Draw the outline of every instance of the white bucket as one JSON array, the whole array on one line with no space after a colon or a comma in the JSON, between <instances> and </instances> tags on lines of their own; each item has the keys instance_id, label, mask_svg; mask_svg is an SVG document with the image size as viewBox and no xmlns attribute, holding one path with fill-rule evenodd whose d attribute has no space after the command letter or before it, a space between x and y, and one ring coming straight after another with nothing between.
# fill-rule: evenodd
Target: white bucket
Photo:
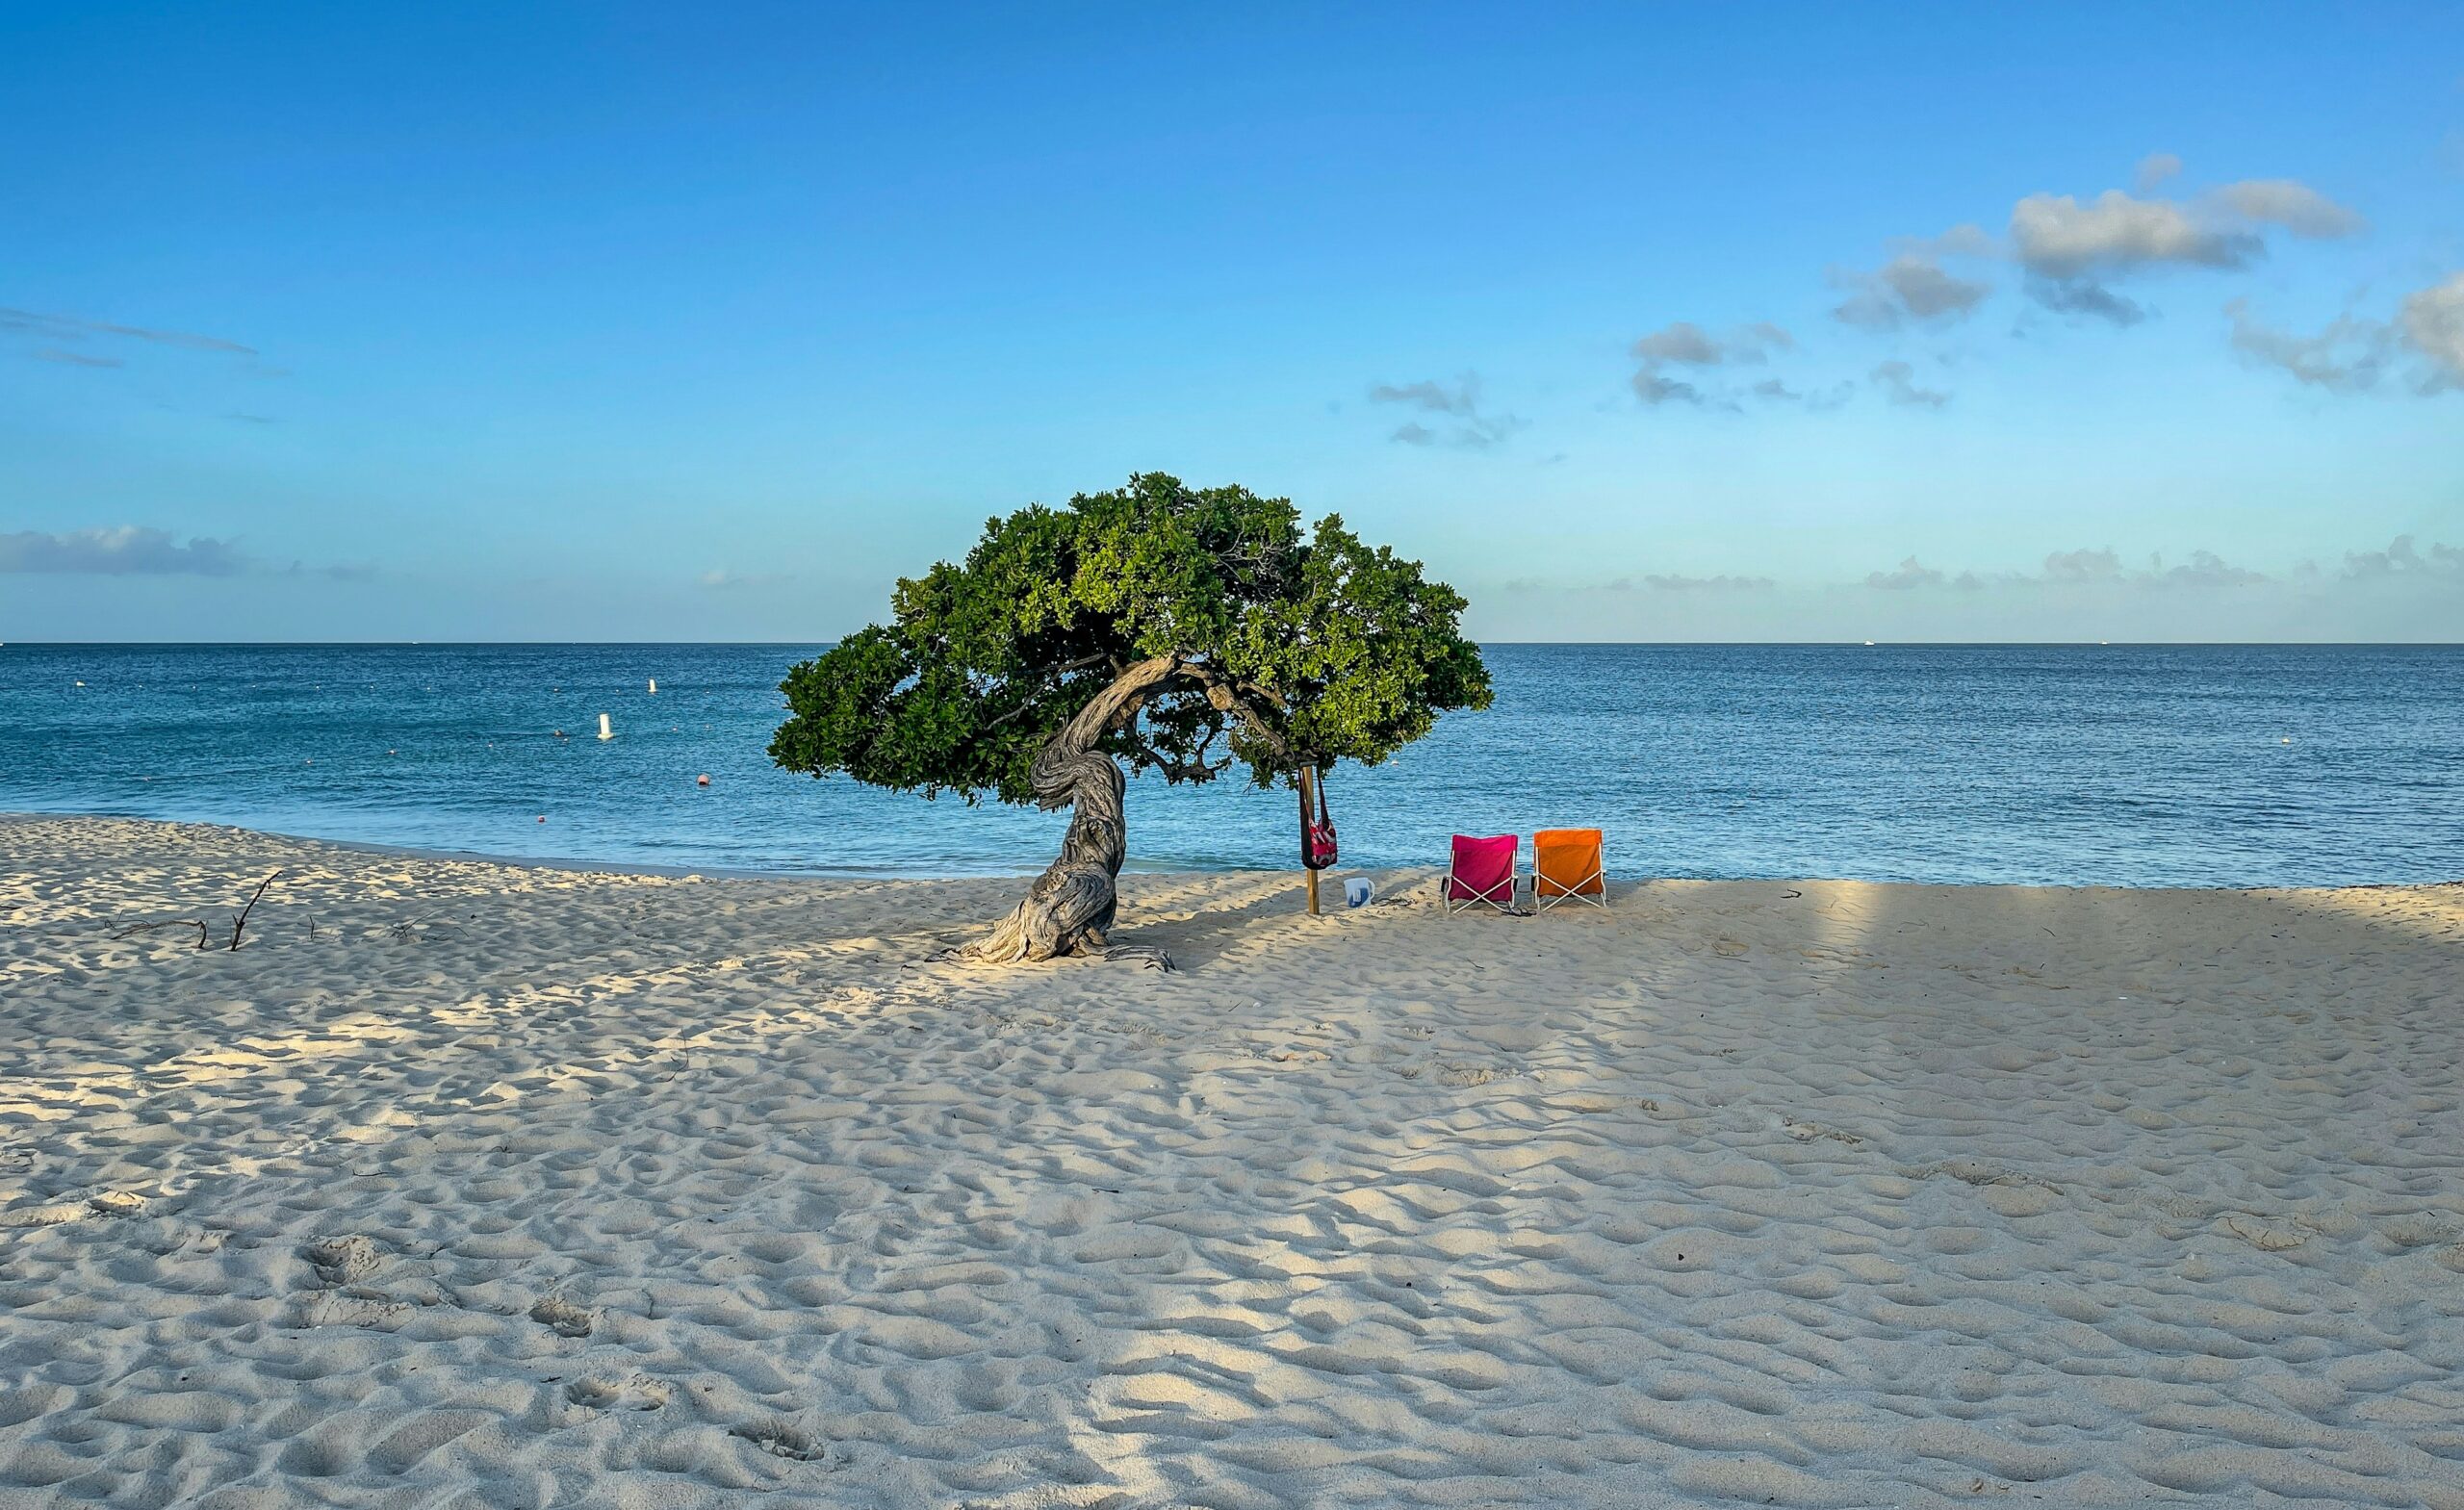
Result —
<instances>
[{"instance_id":1,"label":"white bucket","mask_svg":"<svg viewBox=\"0 0 2464 1510\"><path fill-rule=\"evenodd\" d=\"M1355 909L1368 905L1373 893L1373 883L1366 877L1353 876L1344 879L1344 891L1347 908Z\"/></svg>"}]
</instances>

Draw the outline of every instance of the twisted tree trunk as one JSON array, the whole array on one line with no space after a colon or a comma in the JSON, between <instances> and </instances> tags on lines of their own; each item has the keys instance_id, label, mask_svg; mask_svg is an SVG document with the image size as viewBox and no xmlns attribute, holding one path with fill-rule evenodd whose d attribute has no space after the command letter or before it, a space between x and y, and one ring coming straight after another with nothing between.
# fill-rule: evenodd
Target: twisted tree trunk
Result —
<instances>
[{"instance_id":1,"label":"twisted tree trunk","mask_svg":"<svg viewBox=\"0 0 2464 1510\"><path fill-rule=\"evenodd\" d=\"M1038 806L1051 811L1069 805L1074 811L1059 856L988 936L958 952L962 958L987 963L1034 962L1102 947L1117 909L1116 878L1125 857L1124 775L1116 761L1095 746L1139 714L1147 700L1172 682L1196 683L1216 708L1240 716L1256 736L1280 752L1284 742L1242 695L1203 666L1175 656L1159 656L1134 664L1121 672L1044 745L1030 770Z\"/></svg>"},{"instance_id":2,"label":"twisted tree trunk","mask_svg":"<svg viewBox=\"0 0 2464 1510\"><path fill-rule=\"evenodd\" d=\"M1036 882L1027 895L987 938L962 951L966 958L987 963L1040 961L1103 945L1103 933L1113 925L1117 906L1116 879L1125 857L1124 778L1116 761L1094 747L1127 717L1134 716L1147 695L1171 677L1177 662L1171 657L1156 657L1128 668L1045 743L1030 772L1039 806L1050 811L1069 805L1075 809L1059 857Z\"/></svg>"}]
</instances>

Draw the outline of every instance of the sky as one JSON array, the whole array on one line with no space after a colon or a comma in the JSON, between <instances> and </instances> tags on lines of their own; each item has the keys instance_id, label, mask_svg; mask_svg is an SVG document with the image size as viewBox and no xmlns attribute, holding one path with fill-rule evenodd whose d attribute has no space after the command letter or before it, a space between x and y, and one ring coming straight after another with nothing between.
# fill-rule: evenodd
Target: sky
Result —
<instances>
[{"instance_id":1,"label":"sky","mask_svg":"<svg viewBox=\"0 0 2464 1510\"><path fill-rule=\"evenodd\" d=\"M1331 511L1460 588L1483 640L2464 640L2464 6L1534 7L120 6L0 4L0 640L828 640L884 615L894 579L963 553L988 517L1160 471Z\"/></svg>"}]
</instances>

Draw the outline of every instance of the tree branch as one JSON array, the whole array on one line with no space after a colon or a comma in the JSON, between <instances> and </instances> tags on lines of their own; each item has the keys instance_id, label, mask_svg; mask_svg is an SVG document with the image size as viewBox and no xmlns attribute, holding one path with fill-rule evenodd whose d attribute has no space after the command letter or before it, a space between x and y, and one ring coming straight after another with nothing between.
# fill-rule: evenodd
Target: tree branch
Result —
<instances>
[{"instance_id":1,"label":"tree branch","mask_svg":"<svg viewBox=\"0 0 2464 1510\"><path fill-rule=\"evenodd\" d=\"M1048 669L1038 678L1037 691L1052 680L1071 672L1110 664L1117 675L1119 667L1116 659L1106 653L1097 653L1069 661ZM1004 726L1023 715L1035 705L1031 699L989 722L986 727L988 731Z\"/></svg>"},{"instance_id":2,"label":"tree branch","mask_svg":"<svg viewBox=\"0 0 2464 1510\"><path fill-rule=\"evenodd\" d=\"M1203 662L1178 661L1174 669L1175 676L1201 688L1211 707L1240 717L1252 734L1282 759L1289 760L1296 755L1287 739L1259 708L1260 703L1279 712L1289 711L1285 700L1270 691L1249 682L1230 679Z\"/></svg>"},{"instance_id":3,"label":"tree branch","mask_svg":"<svg viewBox=\"0 0 2464 1510\"><path fill-rule=\"evenodd\" d=\"M245 906L234 920L228 947L229 951L236 952L241 944L243 933L249 914L258 901L272 883L282 873L278 868L262 882Z\"/></svg>"}]
</instances>

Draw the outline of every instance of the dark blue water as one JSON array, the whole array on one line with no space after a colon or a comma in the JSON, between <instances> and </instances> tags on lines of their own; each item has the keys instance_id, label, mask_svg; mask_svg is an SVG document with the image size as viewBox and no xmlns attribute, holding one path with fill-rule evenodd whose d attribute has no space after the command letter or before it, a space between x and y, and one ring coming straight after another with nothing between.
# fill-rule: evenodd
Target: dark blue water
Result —
<instances>
[{"instance_id":1,"label":"dark blue water","mask_svg":"<svg viewBox=\"0 0 2464 1510\"><path fill-rule=\"evenodd\" d=\"M1621 874L2169 885L2351 883L2464 878L2464 647L1575 647L1498 646L1487 652L1499 697L1373 772L1342 766L1328 782L1348 865L1422 864L1442 857L1447 834L1594 824L1608 830L1612 870ZM812 646L0 647L0 810L79 811L207 821L338 839L497 855L743 870L944 874L1036 870L1051 856L1062 817L917 799L775 771L763 752L783 709L776 683ZM1142 781L1130 794L1132 863L1154 867L1289 866L1296 847L1294 798L1230 781L1190 790ZM593 738L603 710L618 737Z\"/></svg>"}]
</instances>

